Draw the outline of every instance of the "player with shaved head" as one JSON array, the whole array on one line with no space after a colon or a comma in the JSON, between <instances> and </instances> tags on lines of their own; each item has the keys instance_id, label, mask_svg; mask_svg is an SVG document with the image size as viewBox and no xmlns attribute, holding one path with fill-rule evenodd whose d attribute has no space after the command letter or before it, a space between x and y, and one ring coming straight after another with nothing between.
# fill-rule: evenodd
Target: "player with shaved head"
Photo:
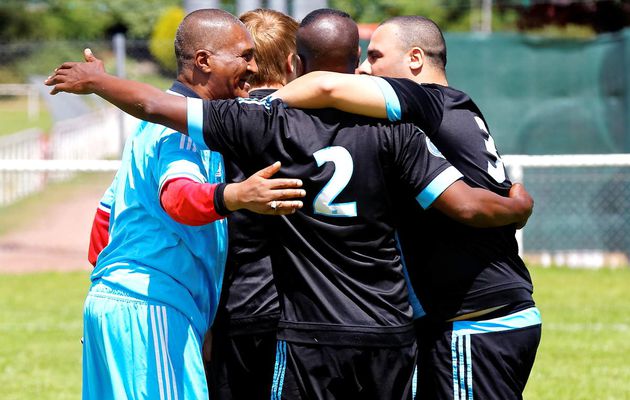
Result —
<instances>
[{"instance_id":1,"label":"player with shaved head","mask_svg":"<svg viewBox=\"0 0 630 400\"><path fill-rule=\"evenodd\" d=\"M302 63L302 73L307 73L313 71L333 71L346 73L355 69L358 65L360 53L358 29L356 24L347 13L332 9L318 9L310 13L301 21L297 36L297 50Z\"/></svg>"},{"instance_id":2,"label":"player with shaved head","mask_svg":"<svg viewBox=\"0 0 630 400\"><path fill-rule=\"evenodd\" d=\"M482 230L459 224L432 209L402 222L399 234L411 281L426 316L417 320L419 349L418 378L419 398L438 399L520 399L532 368L541 336L541 318L532 296L533 288L530 275L518 252L514 225ZM445 70L447 59L445 42L439 27L430 19L419 16L399 16L384 21L374 32L369 45L367 59L358 69L359 73L405 79L385 78L383 86L374 85L374 79L366 76L314 75L277 94L291 105L301 107L335 107L367 115L386 117L392 120L422 121L426 87L436 87L442 92L444 100L444 114L437 132L427 132L433 147L463 173L470 186L485 188L503 196L507 195L511 184L482 112L467 94L449 86ZM430 228L426 230L416 229L419 223Z\"/></svg>"},{"instance_id":3,"label":"player with shaved head","mask_svg":"<svg viewBox=\"0 0 630 400\"><path fill-rule=\"evenodd\" d=\"M90 248L90 259L95 265L84 310L83 375L83 399L162 399L166 398L205 399L208 394L201 354L201 340L214 318L218 303L226 254L226 214L243 207L260 212L279 214L293 211L282 206L284 196L293 197L303 191L286 192L300 183L294 180L267 180L280 166L268 168L239 183L225 185L222 156L218 153L199 150L190 138L165 127L143 121L126 142L121 167L101 203L95 221ZM229 98L247 94L247 79L256 72L252 40L240 21L222 10L199 10L188 15L180 25L177 36L178 76L168 93L179 97L210 98Z\"/></svg>"}]
</instances>

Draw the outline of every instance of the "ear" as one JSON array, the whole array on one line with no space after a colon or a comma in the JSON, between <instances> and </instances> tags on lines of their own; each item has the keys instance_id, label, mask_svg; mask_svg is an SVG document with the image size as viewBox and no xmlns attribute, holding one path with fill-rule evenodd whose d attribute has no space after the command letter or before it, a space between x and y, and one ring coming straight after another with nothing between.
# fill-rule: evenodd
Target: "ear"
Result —
<instances>
[{"instance_id":1,"label":"ear","mask_svg":"<svg viewBox=\"0 0 630 400\"><path fill-rule=\"evenodd\" d=\"M296 69L296 76L299 77L303 75L304 73L304 66L301 58L299 55L295 55Z\"/></svg>"},{"instance_id":2,"label":"ear","mask_svg":"<svg viewBox=\"0 0 630 400\"><path fill-rule=\"evenodd\" d=\"M292 75L296 72L297 66L297 56L293 53L289 53L287 57L285 68L285 71L287 75Z\"/></svg>"},{"instance_id":3,"label":"ear","mask_svg":"<svg viewBox=\"0 0 630 400\"><path fill-rule=\"evenodd\" d=\"M423 50L418 47L413 47L408 53L409 64L409 68L413 71L417 71L423 68L425 55Z\"/></svg>"},{"instance_id":4,"label":"ear","mask_svg":"<svg viewBox=\"0 0 630 400\"><path fill-rule=\"evenodd\" d=\"M213 57L212 53L207 50L200 49L195 52L194 61L195 67L199 70L205 73L211 73L213 68Z\"/></svg>"},{"instance_id":5,"label":"ear","mask_svg":"<svg viewBox=\"0 0 630 400\"><path fill-rule=\"evenodd\" d=\"M298 56L293 53L289 53L285 62L285 73L284 84L286 84L297 78L298 62Z\"/></svg>"}]
</instances>

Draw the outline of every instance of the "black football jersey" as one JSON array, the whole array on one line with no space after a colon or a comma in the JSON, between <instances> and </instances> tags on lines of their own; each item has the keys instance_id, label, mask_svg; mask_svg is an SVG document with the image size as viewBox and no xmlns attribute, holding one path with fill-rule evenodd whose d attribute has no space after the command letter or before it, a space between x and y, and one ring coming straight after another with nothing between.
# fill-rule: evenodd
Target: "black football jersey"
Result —
<instances>
[{"instance_id":1,"label":"black football jersey","mask_svg":"<svg viewBox=\"0 0 630 400\"><path fill-rule=\"evenodd\" d=\"M442 319L446 319L474 311L512 303L531 301L532 285L529 273L518 253L514 226L480 229L469 227L454 221L434 209L419 213L416 206L416 217L406 221L417 220L422 229L417 229L416 223L404 223L400 230L400 239L411 282L424 309L429 314ZM439 87L444 95L444 110L442 122L438 130L429 134L430 144L464 175L464 179L470 186L484 188L507 197L511 183L482 113L470 97L465 93L452 88L435 85L420 85L410 80L384 78L392 87L398 98L400 120L412 122L425 118L422 113L424 86Z\"/></svg>"},{"instance_id":2,"label":"black football jersey","mask_svg":"<svg viewBox=\"0 0 630 400\"><path fill-rule=\"evenodd\" d=\"M279 304L271 267L271 254L263 216L247 210L240 210L230 214L228 218L228 253L220 306L217 315L215 326L226 330L229 335L254 334L275 331L280 314ZM224 157L226 177L228 182L240 182L248 178L230 158ZM250 98L261 99L273 93L276 89L258 89L250 91Z\"/></svg>"},{"instance_id":3,"label":"black football jersey","mask_svg":"<svg viewBox=\"0 0 630 400\"><path fill-rule=\"evenodd\" d=\"M281 318L278 327L278 339L307 343L392 346L410 343L413 339L411 312L401 259L396 247L395 232L400 198L415 199L426 208L451 184L462 175L444 159L433 154L428 149L426 137L415 125L387 123L330 110L305 111L287 108L278 100L241 99L229 101L202 101L191 99L188 104L189 134L198 141L202 138L208 146L230 158L248 175L276 161L282 161L280 176L302 179L307 193L303 208L294 215L264 218L266 233L271 242L273 272L280 300ZM418 126L436 130L442 114L437 112L418 122Z\"/></svg>"}]
</instances>

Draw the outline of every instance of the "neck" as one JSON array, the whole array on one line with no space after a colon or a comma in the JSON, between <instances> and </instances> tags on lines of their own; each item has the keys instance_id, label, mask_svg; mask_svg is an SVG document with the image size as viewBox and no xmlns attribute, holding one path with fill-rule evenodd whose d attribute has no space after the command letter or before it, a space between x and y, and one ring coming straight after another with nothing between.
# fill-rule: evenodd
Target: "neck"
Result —
<instances>
[{"instance_id":1,"label":"neck","mask_svg":"<svg viewBox=\"0 0 630 400\"><path fill-rule=\"evenodd\" d=\"M444 86L448 86L447 78L444 72L436 70L423 69L421 72L416 75L414 75L411 79L418 83L425 83L438 84Z\"/></svg>"},{"instance_id":2,"label":"neck","mask_svg":"<svg viewBox=\"0 0 630 400\"><path fill-rule=\"evenodd\" d=\"M286 85L283 83L266 83L258 86L252 86L250 90L267 89L279 89Z\"/></svg>"},{"instance_id":3,"label":"neck","mask_svg":"<svg viewBox=\"0 0 630 400\"><path fill-rule=\"evenodd\" d=\"M212 98L212 94L205 83L200 79L195 79L196 74L191 71L187 69L179 73L177 80L188 87L196 93L199 97L203 99L207 99Z\"/></svg>"}]
</instances>

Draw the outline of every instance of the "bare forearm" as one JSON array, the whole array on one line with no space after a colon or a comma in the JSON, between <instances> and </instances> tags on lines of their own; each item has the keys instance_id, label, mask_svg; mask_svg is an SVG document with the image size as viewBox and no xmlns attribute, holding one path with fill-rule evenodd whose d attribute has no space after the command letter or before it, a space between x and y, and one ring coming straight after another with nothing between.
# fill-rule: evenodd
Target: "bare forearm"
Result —
<instances>
[{"instance_id":1,"label":"bare forearm","mask_svg":"<svg viewBox=\"0 0 630 400\"><path fill-rule=\"evenodd\" d=\"M487 227L493 227L516 224L520 226L525 224L532 211L533 201L529 195L525 192L514 197L503 197L484 189L472 188L462 181L457 181L444 191L434 202L432 206L451 218L459 222L470 226L482 228Z\"/></svg>"},{"instance_id":2,"label":"bare forearm","mask_svg":"<svg viewBox=\"0 0 630 400\"><path fill-rule=\"evenodd\" d=\"M90 83L91 91L127 113L143 120L164 125L183 133L187 133L186 102L185 98L168 94L148 84L122 79L106 74L102 74L94 77Z\"/></svg>"},{"instance_id":3,"label":"bare forearm","mask_svg":"<svg viewBox=\"0 0 630 400\"><path fill-rule=\"evenodd\" d=\"M373 82L371 77L319 71L307 74L295 80L276 92L273 96L280 98L291 107L302 108L333 108L352 113L374 117L383 118L387 117L385 102L383 95L377 85Z\"/></svg>"},{"instance_id":4,"label":"bare forearm","mask_svg":"<svg viewBox=\"0 0 630 400\"><path fill-rule=\"evenodd\" d=\"M95 93L126 112L140 119L164 125L181 132L187 133L187 116L186 99L182 97L169 95L152 86L137 82L125 80L109 75L105 71L102 61L96 58L89 49L84 49L85 62L68 62L64 63L54 70L53 74L45 80L45 84L53 87L50 93L54 95L60 92L79 94Z\"/></svg>"},{"instance_id":5,"label":"bare forearm","mask_svg":"<svg viewBox=\"0 0 630 400\"><path fill-rule=\"evenodd\" d=\"M461 221L471 226L478 227L494 227L514 224L528 218L531 213L531 209L520 199L504 197L483 189L475 188L471 189L474 193L466 207L467 209L465 216L466 221Z\"/></svg>"}]
</instances>

